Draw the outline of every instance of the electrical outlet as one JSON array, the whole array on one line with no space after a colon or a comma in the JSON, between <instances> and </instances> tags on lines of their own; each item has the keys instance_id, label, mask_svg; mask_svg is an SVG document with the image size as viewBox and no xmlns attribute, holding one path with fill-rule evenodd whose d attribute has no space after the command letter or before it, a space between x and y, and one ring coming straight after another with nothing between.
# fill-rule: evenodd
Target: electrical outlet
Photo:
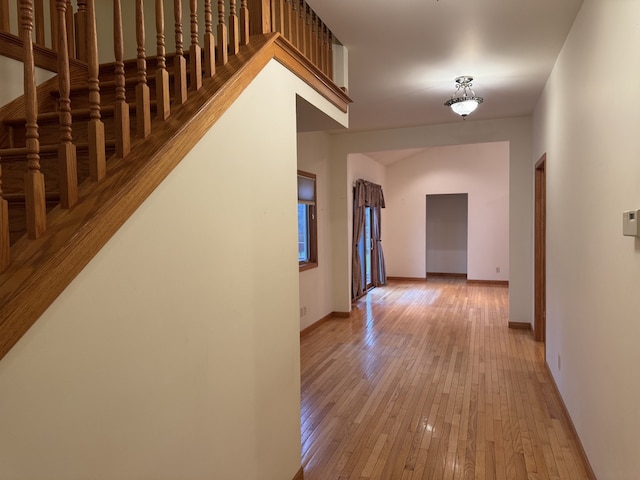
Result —
<instances>
[{"instance_id":1,"label":"electrical outlet","mask_svg":"<svg viewBox=\"0 0 640 480\"><path fill-rule=\"evenodd\" d=\"M558 354L558 358L557 360L558 366L558 370L561 370L561 356L562 355Z\"/></svg>"},{"instance_id":2,"label":"electrical outlet","mask_svg":"<svg viewBox=\"0 0 640 480\"><path fill-rule=\"evenodd\" d=\"M500 273L500 267L496 267L496 273Z\"/></svg>"}]
</instances>

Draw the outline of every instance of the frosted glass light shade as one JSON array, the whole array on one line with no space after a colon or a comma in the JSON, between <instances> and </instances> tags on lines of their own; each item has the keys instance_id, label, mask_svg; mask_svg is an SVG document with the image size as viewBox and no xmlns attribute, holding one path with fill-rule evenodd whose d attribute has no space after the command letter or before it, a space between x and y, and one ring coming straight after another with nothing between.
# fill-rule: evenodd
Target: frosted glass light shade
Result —
<instances>
[{"instance_id":1,"label":"frosted glass light shade","mask_svg":"<svg viewBox=\"0 0 640 480\"><path fill-rule=\"evenodd\" d=\"M462 116L465 116L475 111L479 104L475 99L470 99L460 102L452 103L451 107L454 112Z\"/></svg>"}]
</instances>

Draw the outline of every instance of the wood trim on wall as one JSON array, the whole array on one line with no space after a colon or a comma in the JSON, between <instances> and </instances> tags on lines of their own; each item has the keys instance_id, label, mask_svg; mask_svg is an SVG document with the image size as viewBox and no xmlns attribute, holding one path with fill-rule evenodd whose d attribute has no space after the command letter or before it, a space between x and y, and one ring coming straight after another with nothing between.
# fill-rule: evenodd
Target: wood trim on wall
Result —
<instances>
[{"instance_id":1,"label":"wood trim on wall","mask_svg":"<svg viewBox=\"0 0 640 480\"><path fill-rule=\"evenodd\" d=\"M597 478L590 463L583 445L562 396L559 390L547 361L545 360L545 367L550 380L550 382L555 391L556 395L560 402L560 405L567 420L569 427L577 445L577 448L584 462L588 477L588 480L597 480Z\"/></svg>"},{"instance_id":2,"label":"wood trim on wall","mask_svg":"<svg viewBox=\"0 0 640 480\"><path fill-rule=\"evenodd\" d=\"M465 273L455 273L435 272L427 272L426 274L427 278L432 277L445 277L460 278L467 279L467 274Z\"/></svg>"},{"instance_id":3,"label":"wood trim on wall","mask_svg":"<svg viewBox=\"0 0 640 480\"><path fill-rule=\"evenodd\" d=\"M300 468L292 480L304 480L304 476L303 467L300 467Z\"/></svg>"},{"instance_id":4,"label":"wood trim on wall","mask_svg":"<svg viewBox=\"0 0 640 480\"><path fill-rule=\"evenodd\" d=\"M397 281L401 282L405 281L409 282L410 281L417 281L426 282L428 278L422 277L412 277L392 276L387 276L387 280L390 281Z\"/></svg>"},{"instance_id":5,"label":"wood trim on wall","mask_svg":"<svg viewBox=\"0 0 640 480\"><path fill-rule=\"evenodd\" d=\"M486 285L503 286L508 287L509 285L509 281L495 280L479 280L475 279L469 280L468 278L467 283L470 284L482 285L482 284Z\"/></svg>"},{"instance_id":6,"label":"wood trim on wall","mask_svg":"<svg viewBox=\"0 0 640 480\"><path fill-rule=\"evenodd\" d=\"M531 324L526 322L511 322L511 320L508 324L508 328L514 329L527 330L531 330Z\"/></svg>"},{"instance_id":7,"label":"wood trim on wall","mask_svg":"<svg viewBox=\"0 0 640 480\"><path fill-rule=\"evenodd\" d=\"M301 338L307 335L318 328L329 320L335 318L350 318L351 314L350 312L331 312L300 331L300 338Z\"/></svg>"},{"instance_id":8,"label":"wood trim on wall","mask_svg":"<svg viewBox=\"0 0 640 480\"><path fill-rule=\"evenodd\" d=\"M538 161L535 166L535 180L534 243L534 336L536 341L545 342L546 338L546 152Z\"/></svg>"}]
</instances>

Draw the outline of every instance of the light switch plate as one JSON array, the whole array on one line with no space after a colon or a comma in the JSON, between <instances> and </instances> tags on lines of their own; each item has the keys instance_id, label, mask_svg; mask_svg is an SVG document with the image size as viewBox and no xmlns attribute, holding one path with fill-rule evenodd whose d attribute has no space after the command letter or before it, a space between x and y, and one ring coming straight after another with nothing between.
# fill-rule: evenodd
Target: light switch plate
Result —
<instances>
[{"instance_id":1,"label":"light switch plate","mask_svg":"<svg viewBox=\"0 0 640 480\"><path fill-rule=\"evenodd\" d=\"M640 210L631 210L623 212L623 235L628 236L640 236Z\"/></svg>"}]
</instances>

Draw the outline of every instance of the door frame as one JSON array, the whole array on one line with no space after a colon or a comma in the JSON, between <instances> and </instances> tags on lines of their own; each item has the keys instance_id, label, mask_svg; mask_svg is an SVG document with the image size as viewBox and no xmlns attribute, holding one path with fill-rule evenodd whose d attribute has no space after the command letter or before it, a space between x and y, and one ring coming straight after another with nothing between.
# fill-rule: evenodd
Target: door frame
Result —
<instances>
[{"instance_id":1,"label":"door frame","mask_svg":"<svg viewBox=\"0 0 640 480\"><path fill-rule=\"evenodd\" d=\"M535 208L534 239L535 243L534 258L534 337L536 341L542 342L546 342L546 202L546 154L545 152L535 165Z\"/></svg>"}]
</instances>

